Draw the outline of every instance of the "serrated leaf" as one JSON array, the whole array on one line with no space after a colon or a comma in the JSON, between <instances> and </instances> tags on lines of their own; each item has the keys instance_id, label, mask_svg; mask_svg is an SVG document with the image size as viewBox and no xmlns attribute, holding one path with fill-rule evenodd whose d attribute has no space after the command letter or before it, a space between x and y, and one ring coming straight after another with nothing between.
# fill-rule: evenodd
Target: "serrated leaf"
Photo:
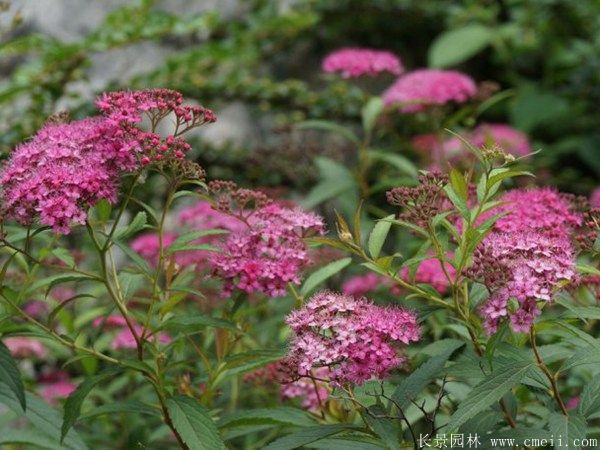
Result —
<instances>
[{"instance_id":1,"label":"serrated leaf","mask_svg":"<svg viewBox=\"0 0 600 450\"><path fill-rule=\"evenodd\" d=\"M301 288L300 293L305 296L321 283L333 276L349 265L353 258L347 257L330 263L314 272L308 277Z\"/></svg>"},{"instance_id":2,"label":"serrated leaf","mask_svg":"<svg viewBox=\"0 0 600 450\"><path fill-rule=\"evenodd\" d=\"M466 399L459 406L456 411L451 417L446 429L451 431L456 430L468 420L489 407L499 400L526 376L533 366L533 363L519 361L507 366L500 367L489 375L485 380L473 388Z\"/></svg>"},{"instance_id":3,"label":"serrated leaf","mask_svg":"<svg viewBox=\"0 0 600 450\"><path fill-rule=\"evenodd\" d=\"M584 416L587 417L597 412L600 408L600 374L596 374L589 382L584 385L584 388L580 396L580 402L578 406L578 412Z\"/></svg>"},{"instance_id":4,"label":"serrated leaf","mask_svg":"<svg viewBox=\"0 0 600 450\"><path fill-rule=\"evenodd\" d=\"M80 419L87 419L107 414L126 413L137 416L142 415L149 415L157 417L161 415L159 410L137 400L123 400L95 407L80 415Z\"/></svg>"},{"instance_id":5,"label":"serrated leaf","mask_svg":"<svg viewBox=\"0 0 600 450\"><path fill-rule=\"evenodd\" d=\"M215 450L224 449L225 445L221 438L213 420L209 414L208 410L197 401L189 397L179 395L166 400L166 405L169 416L176 430L190 450Z\"/></svg>"},{"instance_id":6,"label":"serrated leaf","mask_svg":"<svg viewBox=\"0 0 600 450\"><path fill-rule=\"evenodd\" d=\"M372 231L369 237L368 242L368 248L372 258L376 259L378 258L386 238L388 234L392 224L391 220L395 217L391 215L377 222Z\"/></svg>"},{"instance_id":7,"label":"serrated leaf","mask_svg":"<svg viewBox=\"0 0 600 450\"><path fill-rule=\"evenodd\" d=\"M76 422L80 414L83 402L87 396L95 386L108 378L117 374L120 370L117 368L110 368L104 372L92 377L86 379L69 395L65 403L64 408L63 422L61 429L61 443L70 429Z\"/></svg>"},{"instance_id":8,"label":"serrated leaf","mask_svg":"<svg viewBox=\"0 0 600 450\"><path fill-rule=\"evenodd\" d=\"M571 413L567 416L559 413L552 413L548 418L548 430L556 437L561 439L561 446L555 446L555 448L567 448L571 450L576 450L581 449L581 445L575 445L575 442L581 442L581 440L586 438L587 430L587 426L585 418L578 414Z\"/></svg>"},{"instance_id":9,"label":"serrated leaf","mask_svg":"<svg viewBox=\"0 0 600 450\"><path fill-rule=\"evenodd\" d=\"M440 376L443 369L453 352L465 344L460 341L449 342L447 348L441 353L432 357L422 364L405 379L400 383L392 395L395 402L403 409L411 403L427 385L433 381L436 377Z\"/></svg>"},{"instance_id":10,"label":"serrated leaf","mask_svg":"<svg viewBox=\"0 0 600 450\"><path fill-rule=\"evenodd\" d=\"M315 421L304 411L299 409L288 407L276 407L272 408L261 408L243 411L239 411L228 415L220 419L217 424L219 429L227 429L244 426L255 425L283 425L306 426L315 425Z\"/></svg>"},{"instance_id":11,"label":"serrated leaf","mask_svg":"<svg viewBox=\"0 0 600 450\"><path fill-rule=\"evenodd\" d=\"M329 425L322 425L315 427L306 428L286 436L280 438L263 447L263 450L290 450L299 448L305 445L313 443L325 438L339 433L345 431L351 430L355 428L351 425L337 424L331 424Z\"/></svg>"},{"instance_id":12,"label":"serrated leaf","mask_svg":"<svg viewBox=\"0 0 600 450\"><path fill-rule=\"evenodd\" d=\"M26 392L27 409L24 414L14 395L4 384L0 383L0 404L4 404L19 416L25 416L31 423L35 429L47 436L58 445L60 445L61 427L62 420L59 413L38 397L30 393ZM62 448L72 450L87 450L87 446L79 436L75 430L70 430L63 442Z\"/></svg>"},{"instance_id":13,"label":"serrated leaf","mask_svg":"<svg viewBox=\"0 0 600 450\"><path fill-rule=\"evenodd\" d=\"M494 32L490 27L478 24L470 24L459 28L443 32L435 39L430 48L428 54L428 59L430 67L443 68L450 67L461 63L478 53L484 48L489 45L494 36Z\"/></svg>"},{"instance_id":14,"label":"serrated leaf","mask_svg":"<svg viewBox=\"0 0 600 450\"><path fill-rule=\"evenodd\" d=\"M4 383L14 394L18 400L24 412L26 409L26 400L24 388L19 370L9 350L4 343L0 340L0 383Z\"/></svg>"}]
</instances>

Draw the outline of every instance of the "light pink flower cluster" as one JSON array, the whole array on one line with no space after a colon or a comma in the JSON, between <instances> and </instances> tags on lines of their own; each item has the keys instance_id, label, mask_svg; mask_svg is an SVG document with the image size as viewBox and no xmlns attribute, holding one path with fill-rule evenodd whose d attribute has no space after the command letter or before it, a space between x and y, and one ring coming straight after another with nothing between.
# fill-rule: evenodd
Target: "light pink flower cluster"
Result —
<instances>
[{"instance_id":1,"label":"light pink flower cluster","mask_svg":"<svg viewBox=\"0 0 600 450\"><path fill-rule=\"evenodd\" d=\"M69 123L50 123L43 128L29 141L18 146L0 172L3 208L6 215L25 225L30 225L38 217L41 224L51 226L56 232L68 234L72 223L84 224L87 216L87 209L101 199L105 199L112 203L116 201L120 173L135 168L135 159L119 136L119 128L101 118L91 118Z\"/></svg>"},{"instance_id":2,"label":"light pink flower cluster","mask_svg":"<svg viewBox=\"0 0 600 450\"><path fill-rule=\"evenodd\" d=\"M514 331L525 332L530 329L536 316L541 313L537 302L551 302L555 291L562 281L572 281L575 277L574 251L570 239L572 229L581 223L581 217L570 209L569 203L552 189L541 188L539 189L510 191L500 198L506 203L495 209L493 213L504 211L508 214L497 221L491 233L484 240L476 252L474 267L470 270L472 274L478 274L492 290L492 294L481 310L486 330L490 334L495 332L501 320L508 318Z\"/></svg>"},{"instance_id":3,"label":"light pink flower cluster","mask_svg":"<svg viewBox=\"0 0 600 450\"><path fill-rule=\"evenodd\" d=\"M363 76L375 76L381 73L386 72L396 75L400 75L404 70L399 58L389 51L383 51L364 48L344 48L335 51L326 56L322 63L322 70L327 73L334 73L339 72L345 78L353 78Z\"/></svg>"},{"instance_id":4,"label":"light pink flower cluster","mask_svg":"<svg viewBox=\"0 0 600 450\"><path fill-rule=\"evenodd\" d=\"M442 263L436 258L429 258L420 262L414 274L414 282L429 284L441 294L447 293L449 286L449 281L442 267ZM444 266L451 280L455 280L456 276L456 272L453 266L446 262ZM403 267L400 272L400 276L406 281L410 281L409 267Z\"/></svg>"},{"instance_id":5,"label":"light pink flower cluster","mask_svg":"<svg viewBox=\"0 0 600 450\"><path fill-rule=\"evenodd\" d=\"M383 285L389 285L389 282L384 277L372 272L370 272L364 275L359 275L352 277L344 282L342 286L342 292L346 295L357 297L365 296L367 293L375 291L379 287Z\"/></svg>"},{"instance_id":6,"label":"light pink flower cluster","mask_svg":"<svg viewBox=\"0 0 600 450\"><path fill-rule=\"evenodd\" d=\"M27 337L8 337L8 338L1 340L9 350L14 358L20 359L35 358L42 359L47 356L47 350L42 343L37 340Z\"/></svg>"},{"instance_id":7,"label":"light pink flower cluster","mask_svg":"<svg viewBox=\"0 0 600 450\"><path fill-rule=\"evenodd\" d=\"M247 219L247 226L240 231L229 234L221 246L221 251L210 254L210 259L216 274L224 280L224 295L229 295L235 287L248 293L261 292L272 297L285 295L287 283L299 284L300 278L300 270L309 262L308 249L302 237L324 233L324 223L322 218L312 213L305 212L298 208L294 209L283 208L275 202L256 211Z\"/></svg>"},{"instance_id":8,"label":"light pink flower cluster","mask_svg":"<svg viewBox=\"0 0 600 450\"><path fill-rule=\"evenodd\" d=\"M130 247L152 265L156 266L158 263L160 251L160 244L159 235L154 232L148 232L140 235L131 241ZM162 236L162 241L163 251L169 247L174 242L177 237L176 233L165 232Z\"/></svg>"},{"instance_id":9,"label":"light pink flower cluster","mask_svg":"<svg viewBox=\"0 0 600 450\"><path fill-rule=\"evenodd\" d=\"M58 400L68 397L77 387L74 383L71 382L68 374L63 371L53 371L53 372L45 374L39 377L37 381L40 391L41 397L46 400L49 404L53 405L57 404Z\"/></svg>"},{"instance_id":10,"label":"light pink flower cluster","mask_svg":"<svg viewBox=\"0 0 600 450\"><path fill-rule=\"evenodd\" d=\"M531 145L526 134L506 124L494 123L483 123L473 130L469 137L472 144L479 147L489 144L496 144L501 147L504 151L516 156L526 156L532 152Z\"/></svg>"},{"instance_id":11,"label":"light pink flower cluster","mask_svg":"<svg viewBox=\"0 0 600 450\"><path fill-rule=\"evenodd\" d=\"M474 81L468 75L455 71L431 69L419 69L402 76L383 93L383 101L386 106L398 105L402 113L411 113L421 111L432 105L443 105L450 102L463 103L476 94L477 87Z\"/></svg>"},{"instance_id":12,"label":"light pink flower cluster","mask_svg":"<svg viewBox=\"0 0 600 450\"><path fill-rule=\"evenodd\" d=\"M380 307L373 304L369 301L331 292L321 292L316 294L301 309L291 313L286 321L293 331L290 351L285 363L297 373L297 378L308 376L313 369L328 367L330 371L330 381L341 384L346 383L360 384L372 378L382 379L388 375L391 370L400 367L406 359L399 353L401 346L420 339L420 332L415 314L404 309Z\"/></svg>"},{"instance_id":13,"label":"light pink flower cluster","mask_svg":"<svg viewBox=\"0 0 600 450\"><path fill-rule=\"evenodd\" d=\"M105 93L97 100L96 104L99 110L103 112L109 122L119 127L128 139L128 147L144 154L141 160L142 164L149 164L155 161L160 161L168 157L182 159L191 147L180 135L193 128L216 121L216 116L212 111L201 106L184 105L182 93L168 89L148 89L136 91L121 91ZM163 139L156 130L156 126L159 122L171 114L175 117L175 130ZM139 126L145 118L150 122L150 131L145 131Z\"/></svg>"},{"instance_id":14,"label":"light pink flower cluster","mask_svg":"<svg viewBox=\"0 0 600 450\"><path fill-rule=\"evenodd\" d=\"M328 367L320 367L311 371L310 375L288 383L283 383L280 389L281 397L285 399L297 398L301 399L301 403L302 407L310 411L316 412L320 410L329 396L331 391L331 386L324 380L328 380L330 376Z\"/></svg>"}]
</instances>

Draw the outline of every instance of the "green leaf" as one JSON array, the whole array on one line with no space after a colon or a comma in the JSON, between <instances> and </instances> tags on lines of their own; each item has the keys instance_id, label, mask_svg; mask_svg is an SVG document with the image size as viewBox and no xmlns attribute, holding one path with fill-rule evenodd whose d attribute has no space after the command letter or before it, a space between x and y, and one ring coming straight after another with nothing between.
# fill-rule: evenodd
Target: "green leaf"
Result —
<instances>
[{"instance_id":1,"label":"green leaf","mask_svg":"<svg viewBox=\"0 0 600 450\"><path fill-rule=\"evenodd\" d=\"M356 181L351 171L341 164L328 158L322 157L315 158L315 163L319 171L319 176L321 180L310 192L306 199L302 203L305 208L309 209L327 200L338 196L346 192L357 189Z\"/></svg>"},{"instance_id":2,"label":"green leaf","mask_svg":"<svg viewBox=\"0 0 600 450\"><path fill-rule=\"evenodd\" d=\"M107 221L110 217L112 209L111 204L105 199L100 199L94 207L95 212L97 217L99 221L103 222Z\"/></svg>"},{"instance_id":3,"label":"green leaf","mask_svg":"<svg viewBox=\"0 0 600 450\"><path fill-rule=\"evenodd\" d=\"M390 450L401 450L399 435L400 430L397 422L386 416L388 412L380 405L374 405L367 408L362 414L363 418L372 430L377 434Z\"/></svg>"},{"instance_id":4,"label":"green leaf","mask_svg":"<svg viewBox=\"0 0 600 450\"><path fill-rule=\"evenodd\" d=\"M530 172L526 171L516 171L508 170L497 174L490 177L487 182L488 189L490 189L503 180L508 178L512 178L520 176L528 176L535 177L535 175Z\"/></svg>"},{"instance_id":5,"label":"green leaf","mask_svg":"<svg viewBox=\"0 0 600 450\"><path fill-rule=\"evenodd\" d=\"M581 445L574 445L575 439L578 442L586 438L587 430L587 426L585 418L578 414L569 413L569 417L559 413L552 413L548 418L548 430L556 437L560 437L561 441L561 445L557 446L555 444L555 448L567 448L571 450L581 449Z\"/></svg>"},{"instance_id":6,"label":"green leaf","mask_svg":"<svg viewBox=\"0 0 600 450\"><path fill-rule=\"evenodd\" d=\"M357 145L360 145L360 141L358 137L351 131L349 129L334 122L327 121L323 120L308 120L295 125L299 129L314 129L332 132L344 137L352 142Z\"/></svg>"},{"instance_id":7,"label":"green leaf","mask_svg":"<svg viewBox=\"0 0 600 450\"><path fill-rule=\"evenodd\" d=\"M300 291L303 296L305 296L313 290L313 289L326 280L336 274L349 265L352 260L351 256L337 261L330 263L314 272L307 278Z\"/></svg>"},{"instance_id":8,"label":"green leaf","mask_svg":"<svg viewBox=\"0 0 600 450\"><path fill-rule=\"evenodd\" d=\"M125 239L143 229L144 229L147 223L147 213L143 211L139 211L135 216L131 222L125 227L120 227L115 230L114 237L116 239Z\"/></svg>"},{"instance_id":9,"label":"green leaf","mask_svg":"<svg viewBox=\"0 0 600 450\"><path fill-rule=\"evenodd\" d=\"M378 258L386 238L388 234L392 224L391 220L396 216L394 215L390 215L385 218L378 221L374 227L369 237L368 242L368 248L372 258L376 259Z\"/></svg>"},{"instance_id":10,"label":"green leaf","mask_svg":"<svg viewBox=\"0 0 600 450\"><path fill-rule=\"evenodd\" d=\"M175 428L190 450L213 450L224 449L225 446L213 421L209 414L208 410L197 401L189 397L179 395L166 400L166 405L169 416Z\"/></svg>"},{"instance_id":11,"label":"green leaf","mask_svg":"<svg viewBox=\"0 0 600 450\"><path fill-rule=\"evenodd\" d=\"M462 217L466 219L466 220L470 220L470 211L467 205L465 200L464 200L458 195L450 184L447 184L444 188L444 190L451 201L460 213Z\"/></svg>"},{"instance_id":12,"label":"green leaf","mask_svg":"<svg viewBox=\"0 0 600 450\"><path fill-rule=\"evenodd\" d=\"M61 443L62 443L67 433L77 420L80 414L83 402L87 396L95 386L108 378L113 376L120 372L120 369L116 368L110 368L102 373L86 379L78 386L76 390L71 393L65 402L64 409L63 421L61 429Z\"/></svg>"},{"instance_id":13,"label":"green leaf","mask_svg":"<svg viewBox=\"0 0 600 450\"><path fill-rule=\"evenodd\" d=\"M578 412L584 416L588 417L596 412L600 409L600 374L596 374L589 382L585 384L584 388L580 396L580 402L578 406Z\"/></svg>"},{"instance_id":14,"label":"green leaf","mask_svg":"<svg viewBox=\"0 0 600 450\"><path fill-rule=\"evenodd\" d=\"M26 409L26 400L24 388L18 367L9 350L1 340L0 342L0 383L4 383L14 394L17 398L24 412Z\"/></svg>"},{"instance_id":15,"label":"green leaf","mask_svg":"<svg viewBox=\"0 0 600 450\"><path fill-rule=\"evenodd\" d=\"M588 274L600 276L600 270L592 266L583 264L577 264L576 266L576 270L580 273L584 274Z\"/></svg>"},{"instance_id":16,"label":"green leaf","mask_svg":"<svg viewBox=\"0 0 600 450\"><path fill-rule=\"evenodd\" d=\"M126 255L129 258L145 273L150 274L151 270L148 264L139 254L134 251L125 243L117 239L113 239L113 243L117 245Z\"/></svg>"},{"instance_id":17,"label":"green leaf","mask_svg":"<svg viewBox=\"0 0 600 450\"><path fill-rule=\"evenodd\" d=\"M370 98L362 109L361 114L362 118L363 128L366 133L371 133L374 127L377 120L383 109L384 105L382 100L379 96Z\"/></svg>"},{"instance_id":18,"label":"green leaf","mask_svg":"<svg viewBox=\"0 0 600 450\"><path fill-rule=\"evenodd\" d=\"M61 261L71 268L75 266L75 261L73 257L69 251L63 248L57 248L53 250L52 249L52 254Z\"/></svg>"},{"instance_id":19,"label":"green leaf","mask_svg":"<svg viewBox=\"0 0 600 450\"><path fill-rule=\"evenodd\" d=\"M600 353L598 347L588 347L577 351L561 366L560 371L566 371L581 365L600 364Z\"/></svg>"},{"instance_id":20,"label":"green leaf","mask_svg":"<svg viewBox=\"0 0 600 450\"><path fill-rule=\"evenodd\" d=\"M460 341L448 342L446 348L439 354L432 357L422 364L398 385L392 396L395 402L403 409L411 403L426 386L439 376L441 376L445 365L453 352L465 344Z\"/></svg>"},{"instance_id":21,"label":"green leaf","mask_svg":"<svg viewBox=\"0 0 600 450\"><path fill-rule=\"evenodd\" d=\"M369 149L367 153L370 159L379 160L390 164L395 167L401 172L414 178L416 178L418 174L418 170L416 166L407 158L401 155L387 151L383 150Z\"/></svg>"},{"instance_id":22,"label":"green leaf","mask_svg":"<svg viewBox=\"0 0 600 450\"><path fill-rule=\"evenodd\" d=\"M196 249L197 245L190 245L190 242L194 241L203 237L217 235L226 234L230 232L222 229L207 229L205 230L193 231L182 235L177 238L174 242L165 249L165 254L171 254L177 251L181 251L190 250ZM206 248L200 248L203 249L214 249L214 247L206 245Z\"/></svg>"},{"instance_id":23,"label":"green leaf","mask_svg":"<svg viewBox=\"0 0 600 450\"><path fill-rule=\"evenodd\" d=\"M19 403L15 398L13 393L4 384L0 383L0 404L4 404L14 412L20 416L25 416L31 423L36 430L46 435L59 445L60 441L62 419L59 413L38 397L30 393L26 392L27 409L24 414ZM75 430L70 430L65 439L61 448L72 450L87 450L87 446L78 435Z\"/></svg>"},{"instance_id":24,"label":"green leaf","mask_svg":"<svg viewBox=\"0 0 600 450\"><path fill-rule=\"evenodd\" d=\"M40 448L50 450L63 450L65 447L52 439L50 437L31 429L15 429L12 427L0 430L0 446L4 447L5 444L27 445L27 447L17 447L20 448L25 448L30 449L32 445L36 448Z\"/></svg>"},{"instance_id":25,"label":"green leaf","mask_svg":"<svg viewBox=\"0 0 600 450\"><path fill-rule=\"evenodd\" d=\"M262 408L236 412L221 418L217 424L219 429L226 429L254 425L283 425L306 426L315 425L315 421L304 411L299 409L288 407L275 407L273 408Z\"/></svg>"},{"instance_id":26,"label":"green leaf","mask_svg":"<svg viewBox=\"0 0 600 450\"><path fill-rule=\"evenodd\" d=\"M470 24L462 27L444 32L435 39L430 48L428 54L429 66L437 68L447 68L462 63L476 54L489 45L494 36L494 31L490 27L479 24Z\"/></svg>"},{"instance_id":27,"label":"green leaf","mask_svg":"<svg viewBox=\"0 0 600 450\"><path fill-rule=\"evenodd\" d=\"M456 411L451 417L446 429L451 431L457 429L468 420L498 401L527 375L533 366L533 363L520 361L514 362L510 365L499 368L493 372L482 382L473 388L466 399L459 406Z\"/></svg>"},{"instance_id":28,"label":"green leaf","mask_svg":"<svg viewBox=\"0 0 600 450\"><path fill-rule=\"evenodd\" d=\"M123 400L95 407L80 415L80 419L87 419L107 414L112 415L119 413L131 414L135 416L144 415L148 415L158 417L161 415L159 410L140 401L136 400Z\"/></svg>"},{"instance_id":29,"label":"green leaf","mask_svg":"<svg viewBox=\"0 0 600 450\"><path fill-rule=\"evenodd\" d=\"M209 327L227 329L232 331L241 332L241 331L236 325L236 324L227 320L204 315L195 315L191 316L175 316L169 319L164 323L163 323L159 329L163 329L175 331L180 331L186 333L195 333L200 332L202 327Z\"/></svg>"},{"instance_id":30,"label":"green leaf","mask_svg":"<svg viewBox=\"0 0 600 450\"><path fill-rule=\"evenodd\" d=\"M468 199L468 189L466 181L464 176L461 172L454 168L452 168L450 172L450 181L453 188L454 192L466 203Z\"/></svg>"},{"instance_id":31,"label":"green leaf","mask_svg":"<svg viewBox=\"0 0 600 450\"><path fill-rule=\"evenodd\" d=\"M48 291L53 287L57 285L62 283L82 281L86 281L95 280L95 279L89 276L81 274L65 273L51 276L40 279L30 285L27 290L27 294L34 293L43 288L47 288Z\"/></svg>"},{"instance_id":32,"label":"green leaf","mask_svg":"<svg viewBox=\"0 0 600 450\"><path fill-rule=\"evenodd\" d=\"M335 424L331 424L329 425L322 425L315 427L310 427L280 438L263 447L263 450L290 450L299 448L305 445L313 443L325 438L339 433L345 431L354 429L353 425Z\"/></svg>"}]
</instances>

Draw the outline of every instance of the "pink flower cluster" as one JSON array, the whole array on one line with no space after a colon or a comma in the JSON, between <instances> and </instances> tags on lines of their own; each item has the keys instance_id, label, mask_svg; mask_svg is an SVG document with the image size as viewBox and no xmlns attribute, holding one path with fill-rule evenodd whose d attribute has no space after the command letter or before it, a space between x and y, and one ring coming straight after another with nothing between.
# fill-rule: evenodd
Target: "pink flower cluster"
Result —
<instances>
[{"instance_id":1,"label":"pink flower cluster","mask_svg":"<svg viewBox=\"0 0 600 450\"><path fill-rule=\"evenodd\" d=\"M68 397L77 387L74 383L71 382L68 374L63 371L58 370L41 375L37 381L40 391L40 396L50 404L54 405L61 399Z\"/></svg>"},{"instance_id":2,"label":"pink flower cluster","mask_svg":"<svg viewBox=\"0 0 600 450\"><path fill-rule=\"evenodd\" d=\"M441 294L447 293L449 286L449 281L442 268L442 263L436 258L429 258L420 262L414 274L414 283L424 283L430 285ZM446 262L444 266L451 280L455 280L456 276L456 272L453 266ZM409 267L405 267L400 270L400 275L406 282L410 281L409 271Z\"/></svg>"},{"instance_id":3,"label":"pink flower cluster","mask_svg":"<svg viewBox=\"0 0 600 450\"><path fill-rule=\"evenodd\" d=\"M368 293L377 290L377 288L383 285L389 285L389 282L383 277L372 272L369 273L352 277L343 283L342 288L342 292L346 295L357 297L363 297Z\"/></svg>"},{"instance_id":4,"label":"pink flower cluster","mask_svg":"<svg viewBox=\"0 0 600 450\"><path fill-rule=\"evenodd\" d=\"M327 382L322 380L328 380L330 375L328 367L320 367L313 370L306 376L289 383L283 383L280 389L281 397L285 399L297 398L301 399L301 406L310 411L316 412L320 410L330 394L331 388Z\"/></svg>"},{"instance_id":5,"label":"pink flower cluster","mask_svg":"<svg viewBox=\"0 0 600 450\"><path fill-rule=\"evenodd\" d=\"M432 105L443 105L450 102L463 103L476 94L477 89L474 81L468 75L455 71L431 69L420 69L408 73L402 76L383 93L383 101L386 106L398 105L402 113L411 113L421 111Z\"/></svg>"},{"instance_id":6,"label":"pink flower cluster","mask_svg":"<svg viewBox=\"0 0 600 450\"><path fill-rule=\"evenodd\" d=\"M330 371L329 380L337 384L350 383L360 384L374 377L380 379L386 377L392 369L400 367L405 360L399 353L401 346L420 339L420 332L415 314L404 309L380 307L365 299L356 299L345 295L328 292L316 293L301 309L291 313L286 321L293 331L290 352L284 363L301 378L308 376L314 368L328 367Z\"/></svg>"},{"instance_id":7,"label":"pink flower cluster","mask_svg":"<svg viewBox=\"0 0 600 450\"><path fill-rule=\"evenodd\" d=\"M592 193L589 200L590 201L590 205L594 208L600 208L600 187L597 187Z\"/></svg>"},{"instance_id":8,"label":"pink flower cluster","mask_svg":"<svg viewBox=\"0 0 600 450\"><path fill-rule=\"evenodd\" d=\"M334 73L339 72L345 78L353 78L363 76L375 76L381 73L386 72L396 75L400 75L404 70L399 58L389 51L382 51L365 48L344 48L335 51L326 56L322 63L322 70L327 73Z\"/></svg>"},{"instance_id":9,"label":"pink flower cluster","mask_svg":"<svg viewBox=\"0 0 600 450\"><path fill-rule=\"evenodd\" d=\"M287 283L299 284L300 270L309 262L308 249L302 238L312 234L323 234L325 229L323 219L315 214L304 212L298 208L294 209L283 208L275 202L259 209L249 216L246 228L228 235L221 247L221 252L211 254L210 259L216 274L225 281L224 295L229 295L235 287L248 293L259 292L275 297L285 295Z\"/></svg>"},{"instance_id":10,"label":"pink flower cluster","mask_svg":"<svg viewBox=\"0 0 600 450\"><path fill-rule=\"evenodd\" d=\"M68 234L72 223L84 224L87 216L87 209L101 199L116 202L120 173L135 168L135 159L119 136L119 128L103 119L91 118L65 124L53 123L46 125L29 141L18 146L0 172L3 208L6 215L25 225L29 225L38 217L41 224L51 226L56 232Z\"/></svg>"},{"instance_id":11,"label":"pink flower cluster","mask_svg":"<svg viewBox=\"0 0 600 450\"><path fill-rule=\"evenodd\" d=\"M216 116L212 111L201 106L184 105L182 93L168 89L147 89L136 91L121 91L105 93L97 100L96 104L106 117L109 122L117 126L127 135L130 148L142 153L141 164L149 164L154 161L160 161L170 156L181 159L191 147L180 135L193 128L216 121ZM170 114L174 114L175 124L175 130L164 139L158 134L156 127L159 122ZM150 131L144 131L138 126L146 118L150 123Z\"/></svg>"},{"instance_id":12,"label":"pink flower cluster","mask_svg":"<svg viewBox=\"0 0 600 450\"><path fill-rule=\"evenodd\" d=\"M494 123L483 123L473 130L468 138L474 146L481 147L488 144L496 144L501 147L504 151L516 156L526 156L532 152L531 145L526 134L506 124Z\"/></svg>"},{"instance_id":13,"label":"pink flower cluster","mask_svg":"<svg viewBox=\"0 0 600 450\"><path fill-rule=\"evenodd\" d=\"M471 273L480 275L493 290L489 299L481 309L487 333L494 333L502 319L509 318L513 330L517 332L525 332L530 329L536 316L541 313L537 302L551 302L555 291L562 281L571 281L575 279L574 260L574 251L570 241L571 230L582 222L581 216L571 211L569 203L555 191L547 188L528 190L514 190L507 193L500 199L506 203L493 211L494 214L503 211L508 213L497 221L491 233L484 240L478 249Z\"/></svg>"},{"instance_id":14,"label":"pink flower cluster","mask_svg":"<svg viewBox=\"0 0 600 450\"><path fill-rule=\"evenodd\" d=\"M47 356L47 350L42 343L34 339L26 337L8 337L8 338L1 340L9 350L14 358L21 359L33 358L42 359Z\"/></svg>"}]
</instances>

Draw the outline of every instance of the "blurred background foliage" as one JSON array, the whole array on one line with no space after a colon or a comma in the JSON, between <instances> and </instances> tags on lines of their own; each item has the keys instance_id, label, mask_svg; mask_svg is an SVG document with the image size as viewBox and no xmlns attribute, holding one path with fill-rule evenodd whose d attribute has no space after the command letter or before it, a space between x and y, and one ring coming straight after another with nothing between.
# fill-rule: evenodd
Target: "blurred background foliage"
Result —
<instances>
[{"instance_id":1,"label":"blurred background foliage","mask_svg":"<svg viewBox=\"0 0 600 450\"><path fill-rule=\"evenodd\" d=\"M358 84L321 74L320 61L328 52L343 46L361 46L388 49L399 55L408 70L427 66L459 69L479 82L491 80L499 84L504 99L485 111L482 119L489 122L506 122L529 134L535 149L542 149L533 162L540 183L557 185L561 190L585 194L597 186L600 175L600 5L597 0L368 0L187 0L89 1L47 0L16 0L4 6L0 52L0 148L3 155L31 134L53 113L68 108L75 117L93 112L93 97L102 90L159 86L173 88L215 110L220 121L196 136L194 155L213 178L231 178L245 184L307 194L319 175L315 162L321 156L350 165L353 153L344 138L299 128L294 125L306 119L327 119L359 128L362 106L370 94L378 94L394 80L390 79ZM387 147L402 155L411 153L405 148L411 125L410 120L399 115L393 122L399 133L387 136ZM57 7L64 22L51 21Z\"/></svg>"}]
</instances>

